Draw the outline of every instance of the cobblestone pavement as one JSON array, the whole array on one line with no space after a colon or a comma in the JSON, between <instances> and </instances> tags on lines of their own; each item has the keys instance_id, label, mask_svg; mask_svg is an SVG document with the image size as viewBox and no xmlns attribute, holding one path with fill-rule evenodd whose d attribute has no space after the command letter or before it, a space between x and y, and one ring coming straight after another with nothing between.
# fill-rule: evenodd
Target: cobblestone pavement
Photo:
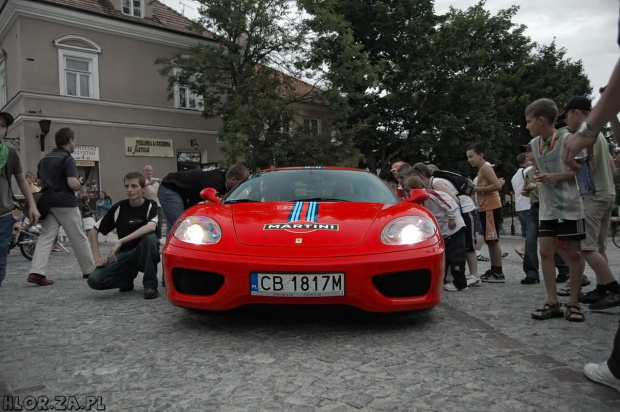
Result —
<instances>
[{"instance_id":1,"label":"cobblestone pavement","mask_svg":"<svg viewBox=\"0 0 620 412\"><path fill-rule=\"evenodd\" d=\"M50 277L57 282L49 288L25 283L29 263L15 249L9 256L9 272L0 292L0 395L27 396L101 396L107 411L414 411L619 411L620 393L587 380L581 372L583 363L607 359L618 324L618 309L598 313L586 312L585 323L572 323L562 319L534 321L529 313L545 302L544 285L521 286L521 260L513 251L519 239L502 239L503 249L511 254L503 260L508 283L489 285L459 293L445 294L441 305L430 311L396 315L374 315L342 310L301 310L290 308L236 311L226 314L193 313L170 305L164 297L144 301L139 281L134 292L121 294L116 291L92 291L85 285L74 256L55 252L50 260ZM616 273L620 267L620 251L609 241L609 259ZM480 274L488 265L481 262Z\"/></svg>"}]
</instances>

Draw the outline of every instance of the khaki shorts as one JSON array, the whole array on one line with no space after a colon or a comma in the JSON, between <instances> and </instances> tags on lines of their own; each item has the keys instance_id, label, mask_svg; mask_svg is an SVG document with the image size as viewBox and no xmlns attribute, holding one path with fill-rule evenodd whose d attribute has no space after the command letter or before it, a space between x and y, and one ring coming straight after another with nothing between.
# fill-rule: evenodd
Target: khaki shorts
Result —
<instances>
[{"instance_id":1,"label":"khaki shorts","mask_svg":"<svg viewBox=\"0 0 620 412\"><path fill-rule=\"evenodd\" d=\"M615 201L615 195L607 194L609 195L594 195L583 198L583 202L586 226L586 239L581 242L581 250L592 251L597 251L603 254L606 250L607 235L610 225L611 212Z\"/></svg>"}]
</instances>

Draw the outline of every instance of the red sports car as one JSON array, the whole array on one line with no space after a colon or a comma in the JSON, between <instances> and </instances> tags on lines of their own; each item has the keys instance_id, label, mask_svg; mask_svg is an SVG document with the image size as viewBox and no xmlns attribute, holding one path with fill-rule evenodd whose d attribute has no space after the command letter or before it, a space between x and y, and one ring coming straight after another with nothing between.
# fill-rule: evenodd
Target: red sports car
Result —
<instances>
[{"instance_id":1,"label":"red sports car","mask_svg":"<svg viewBox=\"0 0 620 412\"><path fill-rule=\"evenodd\" d=\"M444 245L432 214L415 202L426 199L426 191L414 191L408 200L400 203L388 186L376 176L366 171L344 168L300 167L265 170L252 175L219 201L213 189L204 189L201 197L212 202L198 204L185 211L176 223L163 251L165 276L168 298L175 305L189 308L218 311L250 304L279 305L315 304L347 305L375 312L406 311L433 307L439 303L442 293L444 266L443 259Z\"/></svg>"}]
</instances>

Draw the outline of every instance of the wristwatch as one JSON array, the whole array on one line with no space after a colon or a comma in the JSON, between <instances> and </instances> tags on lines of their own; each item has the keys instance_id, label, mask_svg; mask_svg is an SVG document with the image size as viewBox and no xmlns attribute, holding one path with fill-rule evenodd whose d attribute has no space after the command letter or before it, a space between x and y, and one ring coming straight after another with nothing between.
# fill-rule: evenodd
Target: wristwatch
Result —
<instances>
[{"instance_id":1,"label":"wristwatch","mask_svg":"<svg viewBox=\"0 0 620 412\"><path fill-rule=\"evenodd\" d=\"M584 137L589 138L596 138L598 135L598 131L592 130L589 125L585 122L583 122L579 128L577 132L578 133Z\"/></svg>"}]
</instances>

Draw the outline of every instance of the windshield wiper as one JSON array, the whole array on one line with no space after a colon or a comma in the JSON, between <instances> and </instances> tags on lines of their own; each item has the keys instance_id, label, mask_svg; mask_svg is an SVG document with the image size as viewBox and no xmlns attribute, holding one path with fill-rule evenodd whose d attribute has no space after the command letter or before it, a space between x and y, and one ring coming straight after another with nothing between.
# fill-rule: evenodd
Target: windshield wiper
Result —
<instances>
[{"instance_id":1,"label":"windshield wiper","mask_svg":"<svg viewBox=\"0 0 620 412\"><path fill-rule=\"evenodd\" d=\"M313 198L301 199L293 200L296 202L317 201L336 202L351 202L348 200L337 198L315 197Z\"/></svg>"},{"instance_id":2,"label":"windshield wiper","mask_svg":"<svg viewBox=\"0 0 620 412\"><path fill-rule=\"evenodd\" d=\"M238 199L226 200L221 203L226 204L243 203L258 202L257 200L249 199L247 198L243 198L245 199Z\"/></svg>"}]
</instances>

